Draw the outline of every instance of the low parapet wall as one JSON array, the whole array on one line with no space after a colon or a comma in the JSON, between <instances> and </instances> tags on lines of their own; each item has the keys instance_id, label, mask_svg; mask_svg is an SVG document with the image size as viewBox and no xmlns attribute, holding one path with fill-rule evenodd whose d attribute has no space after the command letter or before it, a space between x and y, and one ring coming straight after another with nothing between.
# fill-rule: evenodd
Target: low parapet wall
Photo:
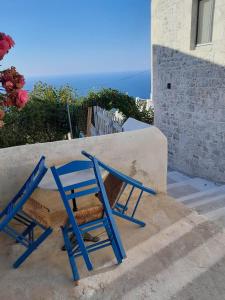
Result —
<instances>
[{"instance_id":1,"label":"low parapet wall","mask_svg":"<svg viewBox=\"0 0 225 300\"><path fill-rule=\"evenodd\" d=\"M81 154L81 150L85 150L95 155L104 162L137 179L142 180L146 185L155 189L159 192L166 192L167 162L167 140L160 130L153 126L149 128L136 131L112 134L101 136L84 138L67 141L61 141L45 143L19 146L15 147L0 149L0 207L13 196L29 174L40 157L42 155L46 156L46 163L49 166L65 163L77 159L86 159Z\"/></svg>"}]
</instances>

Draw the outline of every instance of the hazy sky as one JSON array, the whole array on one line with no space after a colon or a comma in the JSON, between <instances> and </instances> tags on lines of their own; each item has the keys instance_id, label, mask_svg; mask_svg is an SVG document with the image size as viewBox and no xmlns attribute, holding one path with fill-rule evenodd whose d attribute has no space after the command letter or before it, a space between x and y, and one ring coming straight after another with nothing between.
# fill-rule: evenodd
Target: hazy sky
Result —
<instances>
[{"instance_id":1,"label":"hazy sky","mask_svg":"<svg viewBox=\"0 0 225 300\"><path fill-rule=\"evenodd\" d=\"M137 70L145 70L150 68L150 0L5 0L7 1L0 0L0 8L1 12L0 23L0 32L4 32L11 35L17 44L14 47L1 63L5 67L15 65L20 72L27 76L71 74L80 73L92 73Z\"/></svg>"}]
</instances>

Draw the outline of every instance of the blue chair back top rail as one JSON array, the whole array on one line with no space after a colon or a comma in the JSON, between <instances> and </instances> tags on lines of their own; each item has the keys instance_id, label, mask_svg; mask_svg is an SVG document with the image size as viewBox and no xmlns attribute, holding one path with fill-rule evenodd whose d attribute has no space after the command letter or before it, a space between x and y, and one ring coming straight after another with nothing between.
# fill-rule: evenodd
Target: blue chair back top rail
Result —
<instances>
[{"instance_id":1,"label":"blue chair back top rail","mask_svg":"<svg viewBox=\"0 0 225 300\"><path fill-rule=\"evenodd\" d=\"M134 179L126 175L119 171L104 163L100 160L94 156L90 154L85 151L82 151L82 154L87 157L91 160L96 159L100 167L101 167L116 177L129 184L143 191L153 195L156 195L156 192L152 189L144 186L141 182Z\"/></svg>"},{"instance_id":2,"label":"blue chair back top rail","mask_svg":"<svg viewBox=\"0 0 225 300\"><path fill-rule=\"evenodd\" d=\"M144 192L148 193L150 195L156 195L156 192L152 189L143 185L141 182L134 179L126 175L119 171L104 163L100 160L94 156L90 154L85 151L81 151L83 155L88 158L92 161L96 160L98 162L99 166L106 170L107 171L113 176L119 179L120 182L122 183L120 192L113 206L113 213L119 217L120 217L127 220L128 221L135 223L141 226L141 227L146 226L144 222L134 217L137 210L139 204ZM128 215L128 210L130 202L131 199L136 188L140 191L140 192L133 209L130 215ZM120 202L121 197L127 186L131 186L131 189L127 199L124 204ZM114 202L110 199L111 201L109 202Z\"/></svg>"},{"instance_id":3,"label":"blue chair back top rail","mask_svg":"<svg viewBox=\"0 0 225 300\"><path fill-rule=\"evenodd\" d=\"M73 161L63 166L57 167L59 168L53 167L51 168L53 175L57 175L56 177L54 176L54 178L59 189L59 191L64 200L70 200L84 196L97 193L99 189L96 177L95 179L95 174L93 168L93 163L90 161L82 161L76 160L78 161ZM63 186L62 180L60 180L60 177L67 174L81 171L88 170L88 169L93 170L93 178L91 179L85 180L81 182L72 184L67 186ZM93 186L90 188L84 189L84 188L89 186ZM79 191L75 192L75 190L79 190ZM82 190L81 192L80 190L81 188Z\"/></svg>"},{"instance_id":4,"label":"blue chair back top rail","mask_svg":"<svg viewBox=\"0 0 225 300\"><path fill-rule=\"evenodd\" d=\"M17 193L0 213L0 230L14 239L19 243L27 248L27 249L16 261L13 266L16 268L20 266L26 259L47 237L52 231L51 227L47 228L42 224L35 219L28 215L23 211L23 207L29 199L32 194L37 187L47 171L47 167L45 165L45 158L46 157L42 156L29 177ZM23 232L20 232L10 225L10 221L14 220L21 224L23 228ZM34 235L34 230L37 226L43 231L36 239Z\"/></svg>"},{"instance_id":5,"label":"blue chair back top rail","mask_svg":"<svg viewBox=\"0 0 225 300\"><path fill-rule=\"evenodd\" d=\"M122 259L126 257L117 227L114 220L112 212L107 197L97 161L83 161L75 160L63 166L51 168L53 175L65 207L68 217L68 222L62 227L62 231L69 260L73 275L75 281L79 279L79 275L75 260L76 256L82 256L86 264L88 270L92 270L93 268L89 255L89 253L111 245L115 255L119 264L122 260ZM101 200L100 204L102 207L102 214L95 220L90 221L84 224L79 224L76 218L76 214L80 212L73 212L72 209L71 200L92 194L96 194L97 192L101 195L100 200ZM92 230L95 230L101 227L105 227L108 237L106 240L90 245L86 246L83 238L83 234ZM93 177L78 183L76 181L76 172L82 171L84 170L89 170L93 173ZM74 180L76 183L68 186L64 186L63 183L62 176L69 173L74 173ZM71 232L76 238L77 242L77 247L75 250L72 245L70 236Z\"/></svg>"}]
</instances>

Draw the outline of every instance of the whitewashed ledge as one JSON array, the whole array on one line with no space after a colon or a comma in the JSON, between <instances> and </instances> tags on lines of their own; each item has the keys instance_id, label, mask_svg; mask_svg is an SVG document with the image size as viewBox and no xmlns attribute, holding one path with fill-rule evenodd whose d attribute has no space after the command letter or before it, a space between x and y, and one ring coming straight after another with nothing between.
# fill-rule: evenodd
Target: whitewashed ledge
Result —
<instances>
[{"instance_id":1,"label":"whitewashed ledge","mask_svg":"<svg viewBox=\"0 0 225 300\"><path fill-rule=\"evenodd\" d=\"M133 177L142 181L147 185L153 187L158 192L166 193L167 163L167 140L160 130L153 126L149 128L136 131L125 132L100 136L77 139L66 141L61 141L26 145L0 149L0 206L4 205L14 194L30 173L36 163L42 155L46 156L46 162L48 166L59 164L78 159L85 159L81 154L82 149L93 154L106 163Z\"/></svg>"}]
</instances>

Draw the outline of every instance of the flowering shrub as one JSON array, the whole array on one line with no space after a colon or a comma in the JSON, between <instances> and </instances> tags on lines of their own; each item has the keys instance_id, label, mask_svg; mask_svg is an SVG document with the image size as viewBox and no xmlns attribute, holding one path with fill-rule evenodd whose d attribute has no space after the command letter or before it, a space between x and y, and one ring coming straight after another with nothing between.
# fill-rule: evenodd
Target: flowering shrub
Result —
<instances>
[{"instance_id":1,"label":"flowering shrub","mask_svg":"<svg viewBox=\"0 0 225 300\"><path fill-rule=\"evenodd\" d=\"M23 90L22 89L25 83L25 80L23 76L17 72L15 66L10 68L2 71L0 71L0 83L2 87L3 92L0 92L0 129L4 125L3 121L7 108L14 106L18 108L18 109L22 109L26 104L28 100L28 95L27 91ZM4 57L15 44L13 40L10 36L0 32L0 59L1 61Z\"/></svg>"}]
</instances>

